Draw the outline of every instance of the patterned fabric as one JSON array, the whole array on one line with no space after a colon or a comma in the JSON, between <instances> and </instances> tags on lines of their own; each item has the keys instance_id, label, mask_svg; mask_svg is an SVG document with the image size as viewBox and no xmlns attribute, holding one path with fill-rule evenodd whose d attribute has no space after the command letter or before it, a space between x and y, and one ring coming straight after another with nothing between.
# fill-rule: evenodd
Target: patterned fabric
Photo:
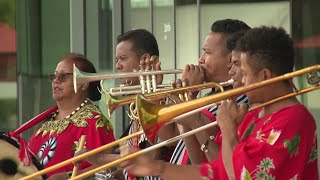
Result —
<instances>
[{"instance_id":1,"label":"patterned fabric","mask_svg":"<svg viewBox=\"0 0 320 180\"><path fill-rule=\"evenodd\" d=\"M141 142L147 141L147 136L146 138L145 134L143 134L139 136L131 139L127 140L127 147L138 147ZM125 169L123 172L126 180L135 180L133 179L142 180L161 180L161 177L157 176L153 176L139 177L138 178L133 176L134 175L128 175L128 173ZM129 135L137 132L142 130L140 126L139 122L132 118L130 117L132 116L128 114L128 115L131 119L131 120L129 124L131 124L129 131ZM132 112L136 113L136 109Z\"/></svg>"},{"instance_id":2,"label":"patterned fabric","mask_svg":"<svg viewBox=\"0 0 320 180\"><path fill-rule=\"evenodd\" d=\"M71 117L63 121L63 126L58 126L52 122L60 120L53 120L53 114L46 118L45 121L39 131L31 137L29 144L31 151L38 156L42 165L46 168L66 160L72 158L80 140L81 135L86 135L86 141L85 146L89 149L93 149L109 143L115 141L111 124L102 113L98 107L90 103L87 103ZM71 171L73 170L73 164L68 165L48 173L47 175L50 176L56 173ZM91 165L86 162L84 162L79 165L79 170L83 169ZM47 128L53 126L54 132Z\"/></svg>"},{"instance_id":3,"label":"patterned fabric","mask_svg":"<svg viewBox=\"0 0 320 180\"><path fill-rule=\"evenodd\" d=\"M287 107L259 119L259 113L261 109L256 110L247 114L238 128L238 135L240 143L235 148L233 154L233 166L236 179L300 179L319 180L317 161L317 150L316 127L315 120L306 108L302 104ZM204 164L200 167L200 172L203 179L229 179L224 168L221 153L215 161ZM221 145L222 137L221 132L216 139L217 143Z\"/></svg>"},{"instance_id":4,"label":"patterned fabric","mask_svg":"<svg viewBox=\"0 0 320 180\"><path fill-rule=\"evenodd\" d=\"M183 140L180 140L178 143L170 161L170 163L180 165L187 165L190 160L181 161L183 160L185 156L189 156L186 154L189 152L187 152L185 144ZM216 112L218 108L218 106L214 106L202 112L205 115L213 121L215 120ZM248 99L247 96L243 95L240 95L236 100L238 104L247 103L248 103Z\"/></svg>"}]
</instances>

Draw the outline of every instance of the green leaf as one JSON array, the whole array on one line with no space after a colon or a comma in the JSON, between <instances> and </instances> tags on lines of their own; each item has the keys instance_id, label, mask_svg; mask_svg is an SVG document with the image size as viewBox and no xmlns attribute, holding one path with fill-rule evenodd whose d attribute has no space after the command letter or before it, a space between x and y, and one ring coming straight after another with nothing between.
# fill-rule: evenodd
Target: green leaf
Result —
<instances>
[{"instance_id":1,"label":"green leaf","mask_svg":"<svg viewBox=\"0 0 320 180\"><path fill-rule=\"evenodd\" d=\"M74 143L72 147L72 150L75 151L78 149L78 146Z\"/></svg>"},{"instance_id":2,"label":"green leaf","mask_svg":"<svg viewBox=\"0 0 320 180\"><path fill-rule=\"evenodd\" d=\"M286 138L283 142L284 147L287 148L288 152L289 152L290 156L293 156L297 154L298 153L298 149L300 141L300 137L301 139L300 135L295 135L292 139L291 141L287 139Z\"/></svg>"},{"instance_id":3,"label":"green leaf","mask_svg":"<svg viewBox=\"0 0 320 180\"><path fill-rule=\"evenodd\" d=\"M251 134L254 128L254 123L252 123L247 130L246 130L241 139L243 140L244 139Z\"/></svg>"},{"instance_id":4,"label":"green leaf","mask_svg":"<svg viewBox=\"0 0 320 180\"><path fill-rule=\"evenodd\" d=\"M101 119L97 121L96 124L96 129L97 129L104 126L104 124L103 119Z\"/></svg>"},{"instance_id":5,"label":"green leaf","mask_svg":"<svg viewBox=\"0 0 320 180\"><path fill-rule=\"evenodd\" d=\"M244 166L241 173L241 180L251 180L252 179L249 172L248 171Z\"/></svg>"}]
</instances>

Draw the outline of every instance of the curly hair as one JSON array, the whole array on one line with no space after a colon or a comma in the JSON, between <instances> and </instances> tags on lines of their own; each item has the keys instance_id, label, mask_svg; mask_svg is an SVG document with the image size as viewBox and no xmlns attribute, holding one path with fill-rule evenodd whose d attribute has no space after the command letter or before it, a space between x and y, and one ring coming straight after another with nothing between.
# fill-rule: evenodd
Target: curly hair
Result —
<instances>
[{"instance_id":1,"label":"curly hair","mask_svg":"<svg viewBox=\"0 0 320 180\"><path fill-rule=\"evenodd\" d=\"M270 27L262 26L263 27L254 28L248 31L238 42L236 49L245 53L252 57L250 63L249 63L252 67L257 72L265 68L269 69L273 73L276 75L281 75L290 72L292 72L294 64L294 54L293 41L283 28Z\"/></svg>"},{"instance_id":2,"label":"curly hair","mask_svg":"<svg viewBox=\"0 0 320 180\"><path fill-rule=\"evenodd\" d=\"M84 72L92 73L96 73L96 70L94 66L84 55L76 53L68 53L61 58L61 60L69 60L73 61L76 65L78 69ZM98 89L99 85L99 81L93 81L95 82L90 82L89 85L88 98L92 100L92 101L96 101L101 99L101 95Z\"/></svg>"},{"instance_id":3,"label":"curly hair","mask_svg":"<svg viewBox=\"0 0 320 180\"><path fill-rule=\"evenodd\" d=\"M152 56L154 55L159 56L159 50L158 45L156 39L153 34L148 31L144 29L136 29L125 32L125 33L118 36L117 39L118 44L123 41L131 41L133 44L133 49L139 57L145 53L147 53L151 55Z\"/></svg>"}]
</instances>

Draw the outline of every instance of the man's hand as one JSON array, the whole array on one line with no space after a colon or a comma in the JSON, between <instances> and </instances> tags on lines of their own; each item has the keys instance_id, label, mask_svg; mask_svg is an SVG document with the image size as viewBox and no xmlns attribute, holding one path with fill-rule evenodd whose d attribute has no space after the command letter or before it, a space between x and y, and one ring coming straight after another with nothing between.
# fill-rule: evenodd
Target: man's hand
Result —
<instances>
[{"instance_id":1,"label":"man's hand","mask_svg":"<svg viewBox=\"0 0 320 180\"><path fill-rule=\"evenodd\" d=\"M161 70L161 63L159 62L159 58L156 56L149 56L145 58L146 59L140 61L141 71L147 70L151 71L154 70L158 71ZM157 85L162 84L163 78L163 74L161 74L156 76L156 81Z\"/></svg>"},{"instance_id":2,"label":"man's hand","mask_svg":"<svg viewBox=\"0 0 320 180\"><path fill-rule=\"evenodd\" d=\"M204 83L205 76L205 72L203 68L202 67L198 65L189 64L185 66L185 69L182 74L182 81L186 82L189 86L197 85L200 84Z\"/></svg>"},{"instance_id":3,"label":"man's hand","mask_svg":"<svg viewBox=\"0 0 320 180\"><path fill-rule=\"evenodd\" d=\"M159 176L160 174L160 166L161 161L153 159L150 153L148 153L143 155L137 156L138 157L126 161L120 164L120 167L124 168L130 173L137 176ZM139 151L139 149L129 149L129 154L131 154Z\"/></svg>"},{"instance_id":4,"label":"man's hand","mask_svg":"<svg viewBox=\"0 0 320 180\"><path fill-rule=\"evenodd\" d=\"M117 154L111 154L108 152L100 152L100 153L89 156L83 159L85 161L89 162L91 164L100 166L105 164L106 163L110 162L115 159L119 158L121 157ZM83 149L75 153L75 156L78 156L91 150L88 149L86 148ZM76 162L74 163L78 163L80 162Z\"/></svg>"},{"instance_id":5,"label":"man's hand","mask_svg":"<svg viewBox=\"0 0 320 180\"><path fill-rule=\"evenodd\" d=\"M238 107L237 103L232 100L228 99L229 100L223 100L219 106L217 112L217 121L220 128L228 127L237 127L242 121L244 117L248 111L248 107L247 104L244 103L239 105Z\"/></svg>"}]
</instances>

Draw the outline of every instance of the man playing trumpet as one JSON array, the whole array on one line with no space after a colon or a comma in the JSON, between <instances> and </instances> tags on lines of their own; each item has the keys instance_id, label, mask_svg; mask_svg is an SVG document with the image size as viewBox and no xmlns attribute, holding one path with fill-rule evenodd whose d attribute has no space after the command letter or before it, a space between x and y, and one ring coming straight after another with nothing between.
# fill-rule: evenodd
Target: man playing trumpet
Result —
<instances>
[{"instance_id":1,"label":"man playing trumpet","mask_svg":"<svg viewBox=\"0 0 320 180\"><path fill-rule=\"evenodd\" d=\"M211 31L206 38L203 47L203 53L199 59L199 65L186 65L185 71L183 72L182 79L183 83L187 86L191 86L204 83L205 82L215 82L220 83L228 80L232 77L228 73L232 66L231 57L231 53L233 46L231 49L227 47L227 40L237 32L249 30L250 28L247 24L239 20L227 19L219 20L213 23L211 27ZM171 159L172 164L188 164L188 156L193 164L199 164L203 162L207 159L211 160L214 158L212 153L206 153L201 151L200 147L207 141L207 137L215 135L218 129L214 128L215 130L211 129L207 131L198 133L194 136L189 137L179 141ZM178 125L172 124L164 126L160 131L166 131L172 133L162 133L167 136L158 135L163 141L179 134L209 123L215 120L216 106L213 107L193 115L182 120L177 121ZM173 86L179 87L183 86L181 80L176 81ZM247 97L239 98L239 103L247 102ZM212 148L210 144L205 147L210 150ZM194 99L194 96L190 95L188 99ZM227 89L233 88L230 85ZM235 82L236 86L239 82ZM214 91L209 94L215 93Z\"/></svg>"},{"instance_id":2,"label":"man playing trumpet","mask_svg":"<svg viewBox=\"0 0 320 180\"><path fill-rule=\"evenodd\" d=\"M151 33L146 30L142 29L135 29L124 33L118 36L117 39L118 43L116 47L116 63L115 65L118 72L128 72L150 70L148 71L157 70L161 70L160 65L159 58L159 51L157 42L155 38ZM99 153L101 154L94 155L86 159L93 164L98 165L102 165L110 162L120 158L120 155L116 154L107 154ZM136 148L138 147L142 149L149 146L146 136L143 134L139 136L132 139L130 139L126 142L126 147L132 147ZM128 134L132 134L141 130L142 130L139 123L137 119L134 118L135 114L128 114L131 119L127 128L121 137L127 136ZM122 84L129 86L136 86L140 85L139 77L130 77L121 79ZM158 177L136 177L124 171L124 179L162 179ZM168 151L163 151L159 150L159 151L153 153L153 158L159 159L163 159L164 153ZM162 83L163 75L156 75L156 84L158 85ZM122 172L117 171L113 173L117 179L121 179ZM88 150L82 150L81 153L82 153ZM134 111L129 113L135 113Z\"/></svg>"},{"instance_id":3,"label":"man playing trumpet","mask_svg":"<svg viewBox=\"0 0 320 180\"><path fill-rule=\"evenodd\" d=\"M222 102L218 109L217 116L217 121L222 133L213 140L220 146L215 150L220 153L214 160L208 163L204 163L200 166L179 166L150 159L147 155L138 157L121 164L130 172L137 175L159 175L165 179L200 179L200 178L211 179L318 179L316 132L316 125L314 119L305 106L299 103L295 96L287 99L270 104L248 113L245 105L238 106L231 100L227 100ZM266 27L259 27L248 31L241 39L236 49L242 52L240 59L243 76L242 82L246 86L268 80L292 71L294 63L294 56L293 41L289 36L282 28ZM281 81L268 86L261 87L252 91L246 93L251 103L264 103L281 96L292 93L293 89L288 81Z\"/></svg>"}]
</instances>

